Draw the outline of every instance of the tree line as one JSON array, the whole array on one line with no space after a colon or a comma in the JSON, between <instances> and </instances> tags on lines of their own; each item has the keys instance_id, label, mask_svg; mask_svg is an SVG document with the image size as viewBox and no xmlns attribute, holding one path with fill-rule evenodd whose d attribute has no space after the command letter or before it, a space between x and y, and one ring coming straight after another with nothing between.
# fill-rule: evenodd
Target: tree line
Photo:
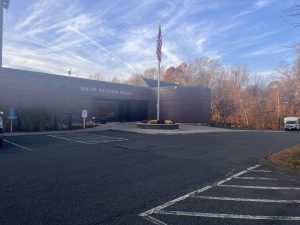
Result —
<instances>
[{"instance_id":1,"label":"tree line","mask_svg":"<svg viewBox=\"0 0 300 225\"><path fill-rule=\"evenodd\" d=\"M197 86L206 87L211 89L211 111L212 109L211 119L213 123L235 127L251 128L258 129L282 129L283 125L283 118L287 116L300 116L300 56L298 56L294 64L281 63L275 68L276 72L267 82L262 75L252 75L246 65L238 65L230 67L222 66L218 59L203 57L190 61L185 62L176 67L172 66L166 69L162 68L162 73L161 80L171 82L177 82L184 86ZM158 72L156 68L149 68L142 74L132 74L128 79L124 81L114 78L115 81L133 85L143 85L141 75L147 78L153 79L157 79Z\"/></svg>"}]
</instances>

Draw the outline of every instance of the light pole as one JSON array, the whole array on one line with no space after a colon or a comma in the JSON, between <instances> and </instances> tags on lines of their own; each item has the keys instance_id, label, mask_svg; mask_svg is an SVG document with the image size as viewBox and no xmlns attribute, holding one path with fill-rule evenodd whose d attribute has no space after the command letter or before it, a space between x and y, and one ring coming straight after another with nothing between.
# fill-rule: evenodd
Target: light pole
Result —
<instances>
[{"instance_id":1,"label":"light pole","mask_svg":"<svg viewBox=\"0 0 300 225\"><path fill-rule=\"evenodd\" d=\"M1 1L0 10L0 46L1 44L0 49L0 68L2 68L2 59L3 53L2 55L3 47L3 13L4 9L8 9L10 1L11 0L0 0Z\"/></svg>"}]
</instances>

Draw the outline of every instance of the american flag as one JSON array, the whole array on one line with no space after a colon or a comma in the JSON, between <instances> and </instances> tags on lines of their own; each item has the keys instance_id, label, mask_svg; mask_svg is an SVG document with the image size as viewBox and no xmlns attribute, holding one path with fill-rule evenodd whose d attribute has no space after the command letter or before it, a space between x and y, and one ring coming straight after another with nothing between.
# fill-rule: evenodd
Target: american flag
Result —
<instances>
[{"instance_id":1,"label":"american flag","mask_svg":"<svg viewBox=\"0 0 300 225\"><path fill-rule=\"evenodd\" d=\"M159 23L159 30L157 40L157 51L156 49L157 57L158 61L161 62L161 55L162 41L161 30L161 26Z\"/></svg>"}]
</instances>

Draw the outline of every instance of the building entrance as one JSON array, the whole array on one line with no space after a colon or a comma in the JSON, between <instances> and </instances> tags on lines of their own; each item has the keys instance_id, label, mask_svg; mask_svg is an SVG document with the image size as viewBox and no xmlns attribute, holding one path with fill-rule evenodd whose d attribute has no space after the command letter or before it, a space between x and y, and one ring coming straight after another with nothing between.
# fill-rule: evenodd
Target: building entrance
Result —
<instances>
[{"instance_id":1,"label":"building entrance","mask_svg":"<svg viewBox=\"0 0 300 225\"><path fill-rule=\"evenodd\" d=\"M104 119L107 122L114 122L118 121L121 122L140 121L144 120L148 118L148 103L147 101L143 101L113 100L107 100L97 99L95 102L94 109L95 111L96 121L99 122Z\"/></svg>"}]
</instances>

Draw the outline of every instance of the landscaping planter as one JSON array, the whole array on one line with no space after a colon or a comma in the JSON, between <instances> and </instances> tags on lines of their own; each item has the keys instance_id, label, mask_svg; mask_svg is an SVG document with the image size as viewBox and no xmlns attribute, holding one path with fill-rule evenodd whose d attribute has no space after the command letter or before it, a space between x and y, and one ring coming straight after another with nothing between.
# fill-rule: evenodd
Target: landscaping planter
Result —
<instances>
[{"instance_id":1,"label":"landscaping planter","mask_svg":"<svg viewBox=\"0 0 300 225\"><path fill-rule=\"evenodd\" d=\"M144 129L153 129L170 130L177 129L179 128L179 124L151 124L137 123L137 128Z\"/></svg>"}]
</instances>

